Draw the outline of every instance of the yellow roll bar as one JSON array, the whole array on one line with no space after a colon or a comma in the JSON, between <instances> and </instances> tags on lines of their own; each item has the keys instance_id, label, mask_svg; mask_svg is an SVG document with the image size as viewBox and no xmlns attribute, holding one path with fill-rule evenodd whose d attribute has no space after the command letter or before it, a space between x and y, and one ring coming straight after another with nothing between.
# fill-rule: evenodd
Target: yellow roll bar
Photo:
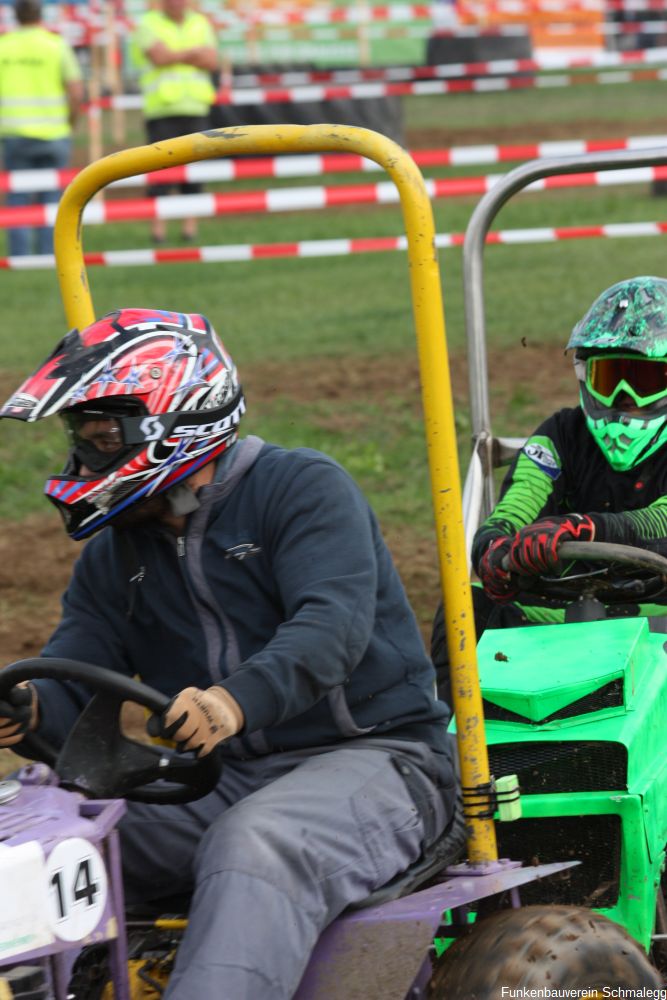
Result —
<instances>
[{"instance_id":1,"label":"yellow roll bar","mask_svg":"<svg viewBox=\"0 0 667 1000\"><path fill-rule=\"evenodd\" d=\"M106 185L119 179L168 167L224 156L318 152L352 152L376 161L390 176L399 192L407 240L410 278L421 378L422 398L442 590L445 610L462 785L470 791L489 783L489 769L476 660L476 639L466 556L458 458L441 289L432 208L421 173L408 153L387 137L370 130L348 126L324 124L232 127L191 134L152 145L120 151L93 163L79 173L65 191L58 210L54 237L57 272L68 326L83 328L95 320L82 247L83 210L90 199ZM475 808L466 808L469 860L473 863L491 862L498 858L493 820L474 815Z\"/></svg>"}]
</instances>

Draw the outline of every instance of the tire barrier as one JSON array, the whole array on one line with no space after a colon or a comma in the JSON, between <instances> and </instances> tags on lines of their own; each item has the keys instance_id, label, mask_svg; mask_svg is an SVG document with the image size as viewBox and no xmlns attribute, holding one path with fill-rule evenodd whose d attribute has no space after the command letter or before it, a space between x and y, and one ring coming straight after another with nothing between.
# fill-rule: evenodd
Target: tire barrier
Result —
<instances>
[{"instance_id":1,"label":"tire barrier","mask_svg":"<svg viewBox=\"0 0 667 1000\"><path fill-rule=\"evenodd\" d=\"M308 124L325 121L366 128L382 133L400 144L404 144L402 103L399 96L386 93L366 93L363 88L365 81L361 81L355 92L342 89L337 85L321 87L307 83L299 89L298 99L294 101L295 90L281 85L271 91L271 98L267 97L269 90L259 87L237 87L232 78L231 89L221 88L211 112L211 127L228 127L254 125L278 125L287 121L294 124ZM298 72L299 77L308 80L316 74L315 66L282 65L274 66L275 71L266 73L269 78L280 80ZM250 67L256 70L253 77L261 78L271 65Z\"/></svg>"}]
</instances>

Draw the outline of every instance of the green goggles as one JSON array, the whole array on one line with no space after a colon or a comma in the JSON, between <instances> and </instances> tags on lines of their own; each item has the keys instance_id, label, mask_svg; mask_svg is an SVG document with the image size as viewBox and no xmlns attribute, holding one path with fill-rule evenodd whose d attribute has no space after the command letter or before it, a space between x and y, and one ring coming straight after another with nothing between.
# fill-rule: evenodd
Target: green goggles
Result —
<instances>
[{"instance_id":1,"label":"green goggles","mask_svg":"<svg viewBox=\"0 0 667 1000\"><path fill-rule=\"evenodd\" d=\"M626 393L638 407L648 407L664 399L667 395L667 359L649 359L635 355L625 354L595 356L576 360L575 365L578 378L585 383L587 389L592 396L606 406L612 406L620 393Z\"/></svg>"}]
</instances>

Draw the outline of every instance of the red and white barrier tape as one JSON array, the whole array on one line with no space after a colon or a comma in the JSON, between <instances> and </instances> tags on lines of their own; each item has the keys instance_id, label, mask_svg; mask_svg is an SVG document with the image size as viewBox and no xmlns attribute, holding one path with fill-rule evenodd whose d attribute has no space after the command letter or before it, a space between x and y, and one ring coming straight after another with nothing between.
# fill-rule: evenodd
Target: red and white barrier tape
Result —
<instances>
[{"instance_id":1,"label":"red and white barrier tape","mask_svg":"<svg viewBox=\"0 0 667 1000\"><path fill-rule=\"evenodd\" d=\"M451 22L457 16L444 5L389 3L376 6L358 4L345 7L316 7L306 10L295 6L290 9L248 9L244 11L213 9L208 13L214 25L222 28L242 24L279 26L304 25L362 24L391 21L398 22L428 20L436 23ZM456 12L461 18L474 18L488 24L488 18L494 15L528 18L537 14L561 16L567 14L604 16L607 11L644 11L667 10L666 0L501 0L477 2L459 0Z\"/></svg>"},{"instance_id":2,"label":"red and white barrier tape","mask_svg":"<svg viewBox=\"0 0 667 1000\"><path fill-rule=\"evenodd\" d=\"M334 23L310 25L306 24L264 24L260 22L214 22L214 27L219 31L221 44L241 44L247 41L248 33L253 32L256 41L290 40L294 38L333 41L343 39L358 39L361 26L367 39L404 38L426 39L432 36L454 38L503 37L526 36L527 26L523 24L498 24L494 26L469 24L455 27L442 27L430 20L403 24L377 19L362 25ZM108 40L108 26L74 20L48 23L52 30L64 36L71 45L78 47L107 44ZM667 29L667 21L635 21L631 22L603 22L595 25L593 29L603 35L637 34L663 34ZM541 27L551 35L569 34L582 29L579 22L541 21ZM114 23L113 30L119 37L133 33L135 24L118 18ZM0 34L10 30L14 25L0 21Z\"/></svg>"},{"instance_id":3,"label":"red and white barrier tape","mask_svg":"<svg viewBox=\"0 0 667 1000\"><path fill-rule=\"evenodd\" d=\"M390 3L384 6L352 5L348 7L317 7L307 10L296 7L277 10L256 8L243 11L225 10L217 7L207 13L216 28L257 25L282 26L309 24L313 25L364 24L371 22L400 22L425 20L437 23L451 23L454 15L441 5ZM67 17L49 17L48 22L50 28L58 28L62 25L74 24L86 29L103 31L106 27L106 18L99 12L88 11L84 7L72 11ZM136 26L137 17L115 16L113 20L114 29L129 31ZM0 7L0 16L8 27L11 23Z\"/></svg>"},{"instance_id":4,"label":"red and white barrier tape","mask_svg":"<svg viewBox=\"0 0 667 1000\"><path fill-rule=\"evenodd\" d=\"M462 17L480 17L483 21L494 15L521 17L539 14L555 14L560 16L568 13L585 14L599 14L603 16L609 11L635 11L639 10L650 11L667 9L666 0L458 0L457 13Z\"/></svg>"},{"instance_id":5,"label":"red and white barrier tape","mask_svg":"<svg viewBox=\"0 0 667 1000\"><path fill-rule=\"evenodd\" d=\"M215 27L222 28L242 24L276 26L305 25L365 24L375 22L400 22L426 20L442 23L451 23L454 19L452 12L442 5L389 3L385 5L374 6L359 4L342 7L333 7L316 6L306 9L296 7L277 9L248 8L244 11L236 12L217 8L209 13Z\"/></svg>"},{"instance_id":6,"label":"red and white barrier tape","mask_svg":"<svg viewBox=\"0 0 667 1000\"><path fill-rule=\"evenodd\" d=\"M317 7L307 10L297 7L279 10L255 9L243 11L221 10L218 6L208 12L214 26L221 29L239 26L267 25L272 26L352 24L359 25L380 22L429 21L437 25L450 24L456 15L442 4L411 4L389 3L385 5L374 6L359 4L346 7ZM610 11L641 12L667 11L667 0L501 0L477 2L458 0L457 13L461 18L479 19L486 27L491 16L526 17L552 14L560 18L567 14L580 15L598 15L602 18ZM49 26L58 30L74 26L83 31L103 32L108 24L101 12L76 7L70 9L65 17L48 18ZM116 16L113 21L113 29L124 33L132 30L137 22L134 17ZM4 10L0 7L0 21L9 26L9 19Z\"/></svg>"},{"instance_id":7,"label":"red and white barrier tape","mask_svg":"<svg viewBox=\"0 0 667 1000\"><path fill-rule=\"evenodd\" d=\"M208 160L121 179L108 186L114 188L131 188L157 184L224 182L253 178L293 178L352 172L379 172L384 169L373 161L354 154L308 154L222 160ZM667 145L667 134L613 139L587 140L557 140L511 145L485 145L457 146L441 149L411 151L411 156L420 168L471 166L558 156L580 155L585 153L629 149L641 150ZM60 170L25 170L0 172L0 192L29 193L40 191L61 190L80 172L75 169Z\"/></svg>"},{"instance_id":8,"label":"red and white barrier tape","mask_svg":"<svg viewBox=\"0 0 667 1000\"><path fill-rule=\"evenodd\" d=\"M276 73L238 73L233 76L233 87L271 87L276 86L293 87L329 82L347 84L368 81L385 81L389 82L425 79L447 79L471 76L480 77L498 73L507 74L561 70L568 69L607 68L637 64L653 65L667 62L667 47L656 47L652 49L644 49L621 52L601 52L590 55L563 56L557 53L545 53L539 57L418 66L394 66L355 68L333 70L295 71Z\"/></svg>"},{"instance_id":9,"label":"red and white barrier tape","mask_svg":"<svg viewBox=\"0 0 667 1000\"><path fill-rule=\"evenodd\" d=\"M453 27L441 27L428 22L419 22L406 25L377 22L364 26L364 36L368 39L380 39L390 37L410 37L419 38L440 37L456 38L505 37L526 37L531 28L527 23L470 24ZM584 29L588 32L611 36L629 34L663 34L667 29L667 24L664 20L611 22L601 22L590 25L582 25L581 21L541 20L540 27L544 35L576 34ZM314 27L306 26L287 28L263 27L255 30L257 40L286 40L293 37L329 40L359 37L359 28L344 25ZM227 28L221 42L232 41L237 43L246 37L248 29L238 28L232 29Z\"/></svg>"},{"instance_id":10,"label":"red and white barrier tape","mask_svg":"<svg viewBox=\"0 0 667 1000\"><path fill-rule=\"evenodd\" d=\"M456 17L449 8L436 4L413 4L390 3L376 6L358 4L345 7L321 6L305 10L297 6L277 10L256 8L243 11L224 10L217 7L207 13L214 25L220 28L233 27L239 25L265 25L272 26L349 24L356 25L380 22L432 21L436 24L451 23ZM667 10L666 0L501 0L477 2L458 0L457 13L460 17L478 19L487 24L490 16L530 17L537 14L561 17L566 14L581 15L600 15L601 19L609 11L642 12ZM134 23L131 18L120 18L130 28ZM99 17L91 22L101 22Z\"/></svg>"},{"instance_id":11,"label":"red and white barrier tape","mask_svg":"<svg viewBox=\"0 0 667 1000\"><path fill-rule=\"evenodd\" d=\"M586 70L573 75L561 75L501 77L481 77L469 79L437 80L431 79L390 83L368 82L350 85L313 85L290 88L236 88L223 89L218 92L215 103L221 106L244 106L268 103L295 103L329 101L340 99L375 99L388 96L423 96L449 93L494 92L500 91L567 87L572 85L611 84L624 84L637 81L655 81L667 79L667 69L644 68L636 70L620 70L604 73L593 73ZM127 94L101 98L97 105L101 109L137 110L143 105L141 95Z\"/></svg>"},{"instance_id":12,"label":"red and white barrier tape","mask_svg":"<svg viewBox=\"0 0 667 1000\"><path fill-rule=\"evenodd\" d=\"M208 218L229 214L270 213L339 207L360 204L395 204L399 202L399 193L393 182L387 181L375 184L342 185L333 187L313 186L236 192L168 196L89 203L83 211L83 223L92 225L124 221L139 221L155 219ZM555 189L649 183L654 180L667 180L667 166L656 166L552 176L531 183L523 191L530 192ZM425 179L427 194L433 199L486 194L502 177L502 173L484 176L444 179ZM58 206L54 204L0 208L0 228L53 225Z\"/></svg>"},{"instance_id":13,"label":"red and white barrier tape","mask_svg":"<svg viewBox=\"0 0 667 1000\"><path fill-rule=\"evenodd\" d=\"M219 246L174 248L159 250L146 249L113 251L84 254L88 266L135 266L190 262L207 263L238 262L291 257L326 257L375 252L406 250L407 244L405 236L390 237L339 239L261 244L235 244ZM504 230L489 233L486 240L487 244L521 245L593 238L620 238L658 236L667 233L667 222L632 222L606 225ZM27 255L25 256L0 258L0 268L14 270L53 269L54 255ZM436 246L441 249L460 247L463 243L465 233L436 234Z\"/></svg>"}]
</instances>

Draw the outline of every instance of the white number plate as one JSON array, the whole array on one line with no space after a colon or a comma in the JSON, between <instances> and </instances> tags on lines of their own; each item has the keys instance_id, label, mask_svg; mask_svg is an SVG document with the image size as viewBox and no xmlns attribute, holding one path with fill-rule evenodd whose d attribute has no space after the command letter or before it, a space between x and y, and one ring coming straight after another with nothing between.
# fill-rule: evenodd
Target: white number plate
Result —
<instances>
[{"instance_id":1,"label":"white number plate","mask_svg":"<svg viewBox=\"0 0 667 1000\"><path fill-rule=\"evenodd\" d=\"M108 887L106 869L101 855L96 847L82 838L70 838L59 843L52 851L46 863L48 891L48 917L51 928L57 937L65 941L77 941L83 939L95 929L103 913L107 899Z\"/></svg>"}]
</instances>

